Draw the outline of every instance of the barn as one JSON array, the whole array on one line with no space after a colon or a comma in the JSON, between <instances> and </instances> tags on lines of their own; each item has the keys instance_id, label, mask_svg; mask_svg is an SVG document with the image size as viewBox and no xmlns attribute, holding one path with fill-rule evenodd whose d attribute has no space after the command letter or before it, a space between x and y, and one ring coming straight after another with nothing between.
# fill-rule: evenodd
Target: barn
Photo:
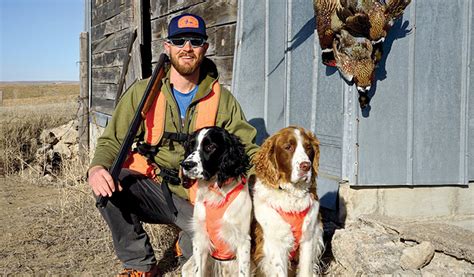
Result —
<instances>
[{"instance_id":1,"label":"barn","mask_svg":"<svg viewBox=\"0 0 474 277\"><path fill-rule=\"evenodd\" d=\"M341 220L371 213L412 218L444 218L474 228L474 129L473 56L473 0L455 0L447 6L443 0L412 1L401 19L397 21L384 42L385 53L377 69L375 85L370 93L371 101L368 107L361 109L357 100L358 94L354 86L344 81L336 70L324 66L321 61L312 0L255 1L235 0L85 0L86 17L85 32L81 34L81 91L85 115L81 128L88 131L81 138L82 146L93 151L95 141L106 125L121 94L137 80L149 77L161 51L167 24L172 17L183 12L200 14L207 21L210 46L208 55L218 66L222 83L229 87L240 102L248 119L258 129L258 143L277 130L288 125L299 125L314 131L321 143L321 156L318 189L323 207L336 212Z\"/></svg>"}]
</instances>

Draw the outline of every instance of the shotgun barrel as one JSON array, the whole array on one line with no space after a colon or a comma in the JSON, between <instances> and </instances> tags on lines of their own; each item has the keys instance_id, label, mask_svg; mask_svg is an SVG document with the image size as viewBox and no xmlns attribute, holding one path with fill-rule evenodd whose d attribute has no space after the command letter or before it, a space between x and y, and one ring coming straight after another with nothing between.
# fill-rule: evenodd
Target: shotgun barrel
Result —
<instances>
[{"instance_id":1,"label":"shotgun barrel","mask_svg":"<svg viewBox=\"0 0 474 277\"><path fill-rule=\"evenodd\" d=\"M122 143L118 154L109 170L109 172L112 177L115 184L117 185L120 172L123 166L124 162L133 143L137 132L149 108L160 92L162 84L162 79L165 73L165 65L169 60L166 54L162 53L159 58L158 62L148 83L144 94L138 106L126 135ZM108 197L99 196L96 201L96 206L99 208L104 208L108 201Z\"/></svg>"}]
</instances>

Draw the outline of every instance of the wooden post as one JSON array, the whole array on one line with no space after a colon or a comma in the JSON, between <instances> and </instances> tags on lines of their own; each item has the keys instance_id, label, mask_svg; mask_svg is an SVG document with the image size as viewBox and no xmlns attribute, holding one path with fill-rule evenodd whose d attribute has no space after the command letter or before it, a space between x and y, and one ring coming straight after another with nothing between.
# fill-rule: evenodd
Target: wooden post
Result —
<instances>
[{"instance_id":1,"label":"wooden post","mask_svg":"<svg viewBox=\"0 0 474 277\"><path fill-rule=\"evenodd\" d=\"M79 155L80 159L83 164L88 164L89 160L89 109L88 105L89 93L89 64L88 60L89 56L89 36L88 32L81 32L80 37L80 102L79 115L78 113L79 120L78 124L79 148Z\"/></svg>"},{"instance_id":2,"label":"wooden post","mask_svg":"<svg viewBox=\"0 0 474 277\"><path fill-rule=\"evenodd\" d=\"M124 84L125 84L125 80L131 58L132 53L131 53L133 45L134 42L137 36L137 31L135 28L130 35L129 39L129 43L126 52L127 50L127 55L124 61L120 78L117 91L116 96L114 103L114 108L116 107L121 97Z\"/></svg>"},{"instance_id":3,"label":"wooden post","mask_svg":"<svg viewBox=\"0 0 474 277\"><path fill-rule=\"evenodd\" d=\"M0 91L0 106L4 105L3 104L3 91Z\"/></svg>"}]
</instances>

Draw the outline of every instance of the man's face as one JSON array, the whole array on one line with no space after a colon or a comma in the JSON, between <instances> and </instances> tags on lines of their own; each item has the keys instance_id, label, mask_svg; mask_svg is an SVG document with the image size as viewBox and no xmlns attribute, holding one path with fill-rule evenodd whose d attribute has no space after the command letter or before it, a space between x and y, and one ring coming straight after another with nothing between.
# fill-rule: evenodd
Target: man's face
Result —
<instances>
[{"instance_id":1,"label":"man's face","mask_svg":"<svg viewBox=\"0 0 474 277\"><path fill-rule=\"evenodd\" d=\"M186 40L182 46L173 44L173 41L177 41L180 42L181 37L176 38L170 41L165 41L165 48L169 54L171 62L173 66L181 75L186 76L192 75L198 69L201 64L206 52L208 48L208 43L205 43L200 46L193 46L190 40L194 37L187 35L183 35L183 38Z\"/></svg>"}]
</instances>

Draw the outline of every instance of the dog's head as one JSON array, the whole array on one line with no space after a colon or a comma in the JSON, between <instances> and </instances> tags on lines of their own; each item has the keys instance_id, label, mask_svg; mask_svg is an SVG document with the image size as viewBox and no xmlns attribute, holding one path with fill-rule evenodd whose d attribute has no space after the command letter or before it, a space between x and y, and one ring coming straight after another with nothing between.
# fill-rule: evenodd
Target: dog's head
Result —
<instances>
[{"instance_id":1,"label":"dog's head","mask_svg":"<svg viewBox=\"0 0 474 277\"><path fill-rule=\"evenodd\" d=\"M181 164L185 176L191 179L203 179L207 181L216 176L218 184L221 184L229 178L235 178L247 172L250 163L248 155L246 154L244 146L240 141L238 137L219 127L208 127L195 131L188 139L185 146L185 157Z\"/></svg>"},{"instance_id":2,"label":"dog's head","mask_svg":"<svg viewBox=\"0 0 474 277\"><path fill-rule=\"evenodd\" d=\"M278 189L282 184L302 184L306 186L309 184L315 184L315 179L318 173L319 161L319 142L314 134L302 128L294 126L290 126L279 131L267 139L253 158L257 177L266 184Z\"/></svg>"}]
</instances>

